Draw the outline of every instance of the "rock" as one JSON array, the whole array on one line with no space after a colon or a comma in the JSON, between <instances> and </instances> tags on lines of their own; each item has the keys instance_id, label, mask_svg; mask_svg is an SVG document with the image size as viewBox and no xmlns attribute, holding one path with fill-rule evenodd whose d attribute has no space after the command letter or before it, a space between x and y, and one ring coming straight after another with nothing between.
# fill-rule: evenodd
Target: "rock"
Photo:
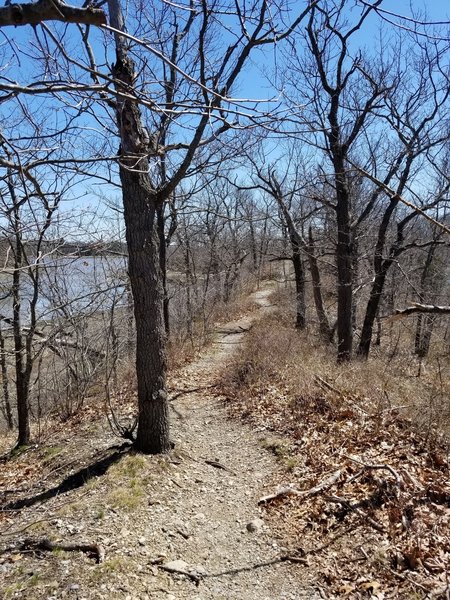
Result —
<instances>
[{"instance_id":1,"label":"rock","mask_svg":"<svg viewBox=\"0 0 450 600\"><path fill-rule=\"evenodd\" d=\"M140 537L138 540L139 545L144 546L146 545L146 538L144 537Z\"/></svg>"},{"instance_id":2,"label":"rock","mask_svg":"<svg viewBox=\"0 0 450 600\"><path fill-rule=\"evenodd\" d=\"M184 561L180 559L172 561L165 563L164 562L164 567L171 570L178 571L186 571L186 573L189 569L189 565Z\"/></svg>"},{"instance_id":3,"label":"rock","mask_svg":"<svg viewBox=\"0 0 450 600\"><path fill-rule=\"evenodd\" d=\"M249 522L246 527L247 531L252 533L261 530L264 525L264 521L260 518L256 518Z\"/></svg>"}]
</instances>

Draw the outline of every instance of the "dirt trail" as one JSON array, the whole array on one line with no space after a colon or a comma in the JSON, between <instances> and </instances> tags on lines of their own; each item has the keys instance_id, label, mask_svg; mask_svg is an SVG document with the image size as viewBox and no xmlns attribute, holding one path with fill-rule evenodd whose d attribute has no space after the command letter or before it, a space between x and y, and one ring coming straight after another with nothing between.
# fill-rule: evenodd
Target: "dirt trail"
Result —
<instances>
[{"instance_id":1,"label":"dirt trail","mask_svg":"<svg viewBox=\"0 0 450 600\"><path fill-rule=\"evenodd\" d=\"M248 599L261 600L319 598L311 588L307 589L300 581L302 566L283 563L252 568L256 564L274 560L287 550L279 547L274 536L265 524L255 532L248 532L247 524L264 516L257 505L258 499L268 491L265 485L278 467L274 458L260 446L261 435L240 423L228 419L222 402L202 390L179 397L175 404L177 418L172 429L178 447L189 459L178 468L178 481L183 487L170 500L171 505L166 507L167 515L182 515L184 523L193 534L188 540L177 540L171 555L203 570L208 574L195 592L191 582L181 581L173 593L173 598L212 599ZM218 328L213 349L182 371L184 384L205 388L213 382L217 372L238 348L253 321L270 309L271 286L252 294L252 299L262 309L249 316ZM212 467L206 460L218 462L229 470Z\"/></svg>"},{"instance_id":2,"label":"dirt trail","mask_svg":"<svg viewBox=\"0 0 450 600\"><path fill-rule=\"evenodd\" d=\"M175 448L170 457L140 457L149 473L145 486L145 502L138 496L139 510L122 510L110 500L131 484L116 479L127 467L114 465L106 475L98 478L90 488L71 492L70 501L78 500L72 508L58 513L58 496L45 504L46 514L57 515L43 532L46 536L67 542L92 541L104 545L107 561L102 565L94 565L92 559L80 553L47 553L43 556L24 556L22 561L14 559L0 564L0 583L3 573L11 598L56 600L60 598L145 600L293 600L321 598L311 585L305 584L306 566L276 561L288 549L280 547L276 537L262 520L264 516L257 504L260 497L273 491L270 481L279 467L274 457L260 446L261 433L228 418L223 403L210 391L218 372L237 349L254 321L264 312L270 310L269 296L274 287L268 285L250 297L261 308L246 317L218 328L213 345L199 359L185 367L172 378L173 397L172 432ZM188 577L164 571L153 563L158 556L165 565L176 560L175 567L194 571L203 577L198 585ZM16 585L17 577L14 570L19 562L36 580L32 586ZM255 531L249 531L247 527L252 521Z\"/></svg>"}]
</instances>

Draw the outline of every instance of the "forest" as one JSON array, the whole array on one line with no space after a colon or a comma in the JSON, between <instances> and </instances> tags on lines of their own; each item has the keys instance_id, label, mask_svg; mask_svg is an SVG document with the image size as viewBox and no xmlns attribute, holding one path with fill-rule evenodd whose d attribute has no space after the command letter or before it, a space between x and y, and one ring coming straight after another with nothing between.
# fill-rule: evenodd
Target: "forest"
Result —
<instances>
[{"instance_id":1,"label":"forest","mask_svg":"<svg viewBox=\"0 0 450 600\"><path fill-rule=\"evenodd\" d=\"M0 583L7 598L366 598L450 598L450 489L449 476L450 394L450 12L443 2L376 0L179 0L101 0L74 5L58 0L41 0L0 6Z\"/></svg>"}]
</instances>

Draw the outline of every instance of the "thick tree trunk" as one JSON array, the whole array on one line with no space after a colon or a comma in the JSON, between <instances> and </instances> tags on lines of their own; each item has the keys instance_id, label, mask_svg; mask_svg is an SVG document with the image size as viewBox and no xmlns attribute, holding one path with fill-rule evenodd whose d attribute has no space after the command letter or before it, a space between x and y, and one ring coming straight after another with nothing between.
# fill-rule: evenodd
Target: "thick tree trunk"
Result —
<instances>
[{"instance_id":1,"label":"thick tree trunk","mask_svg":"<svg viewBox=\"0 0 450 600\"><path fill-rule=\"evenodd\" d=\"M339 156L334 160L336 191L337 241L336 252L338 300L337 312L338 362L349 361L352 355L353 339L353 244L350 209L350 198L345 178L345 167L343 158Z\"/></svg>"},{"instance_id":2,"label":"thick tree trunk","mask_svg":"<svg viewBox=\"0 0 450 600\"><path fill-rule=\"evenodd\" d=\"M332 332L325 309L322 294L321 280L319 267L317 262L317 258L315 252L315 243L311 227L310 226L308 236L308 245L307 249L308 257L313 289L313 294L316 311L319 323L319 332L324 341L330 343L332 339Z\"/></svg>"},{"instance_id":3,"label":"thick tree trunk","mask_svg":"<svg viewBox=\"0 0 450 600\"><path fill-rule=\"evenodd\" d=\"M137 436L135 444L137 449L145 453L155 454L170 451L168 406L165 377L166 373L165 334L163 308L164 294L160 264L159 238L156 214L156 203L149 185L148 176L144 169L137 171L121 166L120 170L129 260L129 274L133 296L137 339L136 348L136 367L138 391L138 410L139 414Z\"/></svg>"},{"instance_id":4,"label":"thick tree trunk","mask_svg":"<svg viewBox=\"0 0 450 600\"><path fill-rule=\"evenodd\" d=\"M136 369L138 393L138 426L135 447L143 453L154 454L166 452L170 450L168 403L166 388L166 340L164 322L164 300L163 277L161 270L160 231L158 225L158 212L163 208L150 179L148 157L154 150L149 144L149 138L144 129L139 105L129 99L117 100L116 115L121 144L119 155L119 164L129 261L129 275L134 304L134 310L137 340L136 347ZM112 70L117 90L128 95L134 84L135 69L126 44L117 33L115 39L117 60ZM111 25L119 31L124 29L123 18L118 0L109 0Z\"/></svg>"}]
</instances>

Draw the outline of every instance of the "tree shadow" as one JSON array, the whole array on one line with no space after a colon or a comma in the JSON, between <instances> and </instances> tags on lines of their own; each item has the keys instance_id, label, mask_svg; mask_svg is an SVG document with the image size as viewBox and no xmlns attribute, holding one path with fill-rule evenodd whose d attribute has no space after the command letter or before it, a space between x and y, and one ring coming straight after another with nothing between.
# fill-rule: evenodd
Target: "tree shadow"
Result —
<instances>
[{"instance_id":1,"label":"tree shadow","mask_svg":"<svg viewBox=\"0 0 450 600\"><path fill-rule=\"evenodd\" d=\"M119 461L123 456L129 452L132 447L129 443L125 443L120 446L115 446L110 448L103 452L103 456L95 462L84 467L64 479L57 485L35 495L9 502L1 507L0 511L11 511L31 507L38 503L47 501L52 498L70 491L81 487L92 478L104 475L112 465Z\"/></svg>"}]
</instances>

